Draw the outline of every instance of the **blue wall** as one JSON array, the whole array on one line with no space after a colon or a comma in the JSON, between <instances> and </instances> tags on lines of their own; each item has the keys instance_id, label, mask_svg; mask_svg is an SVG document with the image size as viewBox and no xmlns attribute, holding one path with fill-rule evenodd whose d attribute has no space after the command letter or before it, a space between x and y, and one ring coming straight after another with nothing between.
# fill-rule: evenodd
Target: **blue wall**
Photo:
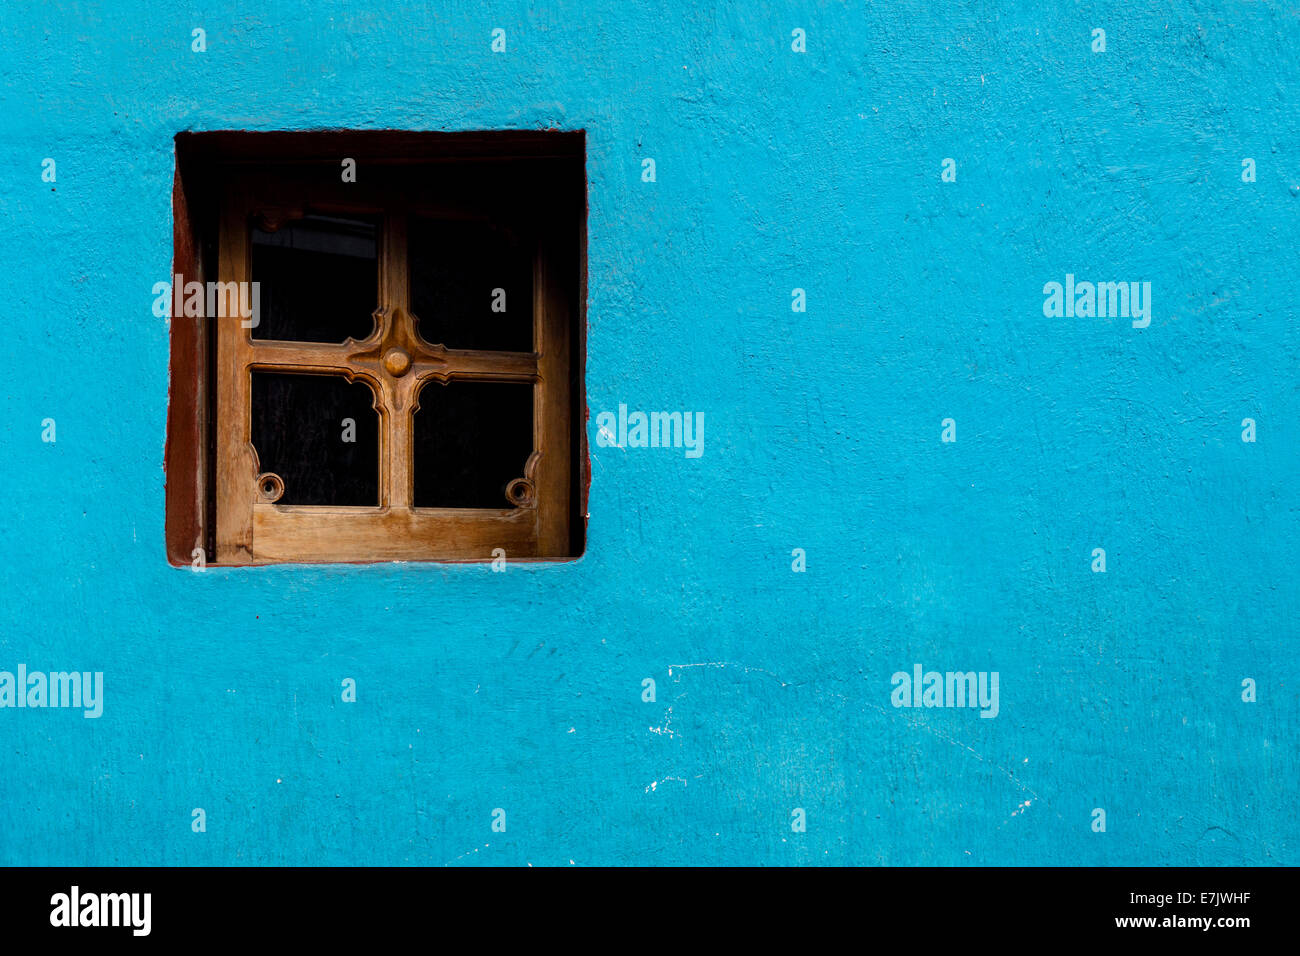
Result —
<instances>
[{"instance_id":1,"label":"blue wall","mask_svg":"<svg viewBox=\"0 0 1300 956\"><path fill-rule=\"evenodd\" d=\"M0 448L0 669L103 671L105 713L0 708L0 862L27 864L610 864L633 863L1141 864L1298 863L1297 478L1297 218L1300 214L1300 19L1283 4L722 4L703 12L615 2L452 4L272 0L250 5L63 1L0 6L0 271L7 354ZM593 461L587 554L578 562L512 567L413 565L176 570L164 559L164 444L168 389L168 321L152 317L153 284L170 277L173 137L179 130L585 128L590 182L588 388ZM1000 712L891 707L891 675L914 666L1000 673ZM704 412L705 451L596 447L594 416L618 407ZM1152 282L1153 320L1044 317L1043 284L1066 277ZM506 29L507 53L489 51L492 28ZM206 29L207 53L191 52L192 28ZM957 160L957 182L940 181L943 158ZM1106 29L1107 52L1092 53L1092 28ZM807 30L807 53L791 51L793 28ZM45 157L57 160L57 183L40 180ZM1257 420L1258 441L1242 442L1242 419ZM345 677L358 681L357 702L340 700ZM807 312L791 311L793 288L806 289ZM1256 160L1257 182L1242 182L1242 158Z\"/></svg>"}]
</instances>

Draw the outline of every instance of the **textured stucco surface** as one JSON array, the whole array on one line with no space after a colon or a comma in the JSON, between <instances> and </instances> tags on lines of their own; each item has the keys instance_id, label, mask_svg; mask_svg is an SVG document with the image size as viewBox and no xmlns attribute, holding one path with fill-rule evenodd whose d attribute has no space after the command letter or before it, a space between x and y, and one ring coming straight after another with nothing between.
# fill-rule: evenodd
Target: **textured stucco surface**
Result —
<instances>
[{"instance_id":1,"label":"textured stucco surface","mask_svg":"<svg viewBox=\"0 0 1300 956\"><path fill-rule=\"evenodd\" d=\"M451 4L266 0L234 6L61 1L0 6L0 280L9 366L0 392L0 669L104 671L105 714L0 709L0 862L37 864L526 863L1299 864L1297 735L1297 245L1300 210L1300 16L1290 4L748 4L700 9L610 2ZM182 129L586 129L589 152L588 408L703 411L705 453L593 446L587 554L575 563L510 567L414 565L181 570L164 560L163 456L168 387L168 325L151 314L152 284L170 276L173 135ZM1000 672L1000 714L890 707L890 674L913 666ZM1153 321L1044 317L1042 285L1065 277L1152 282ZM56 188L40 181L42 158L57 159ZM489 52L492 28L506 29L507 53ZM1257 160L1258 182L1241 182L1241 158ZM208 52L190 52L192 28L206 29ZM944 157L958 160L957 182L939 181ZM340 702L343 678L357 679L357 703ZM807 30L808 53L790 51L792 29ZM1108 572L1089 570L1094 547L1106 548ZM1244 417L1258 421L1258 442L1240 441ZM807 810L807 833L791 832L792 808ZM1092 28L1106 29L1107 52L1090 52ZM791 572L791 549L806 549L807 573ZM807 313L790 311L794 287L807 290ZM1258 703L1240 700L1245 677L1258 681ZM57 420L57 444L40 441L45 417ZM946 417L957 420L957 443L939 442ZM656 159L657 183L640 181L644 157ZM194 807L206 809L207 832L191 832ZM657 680L657 702L640 700L645 677Z\"/></svg>"}]
</instances>

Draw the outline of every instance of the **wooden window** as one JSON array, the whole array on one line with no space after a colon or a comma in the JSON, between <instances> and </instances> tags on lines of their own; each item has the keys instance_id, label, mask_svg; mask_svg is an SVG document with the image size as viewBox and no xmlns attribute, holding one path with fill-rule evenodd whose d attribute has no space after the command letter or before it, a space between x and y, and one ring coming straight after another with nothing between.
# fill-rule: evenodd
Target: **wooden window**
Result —
<instances>
[{"instance_id":1,"label":"wooden window","mask_svg":"<svg viewBox=\"0 0 1300 956\"><path fill-rule=\"evenodd\" d=\"M582 134L215 133L178 136L178 172L175 192L177 303L200 289L204 315L172 315L173 374L168 443L168 551L174 564L372 561L567 558L581 553L585 529L584 406L582 387L585 202Z\"/></svg>"}]
</instances>

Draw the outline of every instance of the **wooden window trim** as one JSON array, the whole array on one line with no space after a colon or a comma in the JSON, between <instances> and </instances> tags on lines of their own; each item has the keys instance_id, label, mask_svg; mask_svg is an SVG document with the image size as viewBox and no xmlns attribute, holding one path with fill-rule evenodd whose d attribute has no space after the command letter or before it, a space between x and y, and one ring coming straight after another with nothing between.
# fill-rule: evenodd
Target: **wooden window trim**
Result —
<instances>
[{"instance_id":1,"label":"wooden window trim","mask_svg":"<svg viewBox=\"0 0 1300 956\"><path fill-rule=\"evenodd\" d=\"M394 175L391 187L360 190L299 183L277 172L266 151L248 150L248 137L278 137L282 161L302 164L302 149L290 134L202 134L208 154L204 185L220 182L220 199L205 206L207 222L198 222L178 137L178 167L174 190L176 264L181 280L250 282L249 220L254 216L284 220L311 211L382 213L380 306L376 331L364 340L327 345L254 339L236 318L172 319L173 379L168 423L167 542L170 562L182 566L201 548L208 563L223 564L490 560L498 547L512 559L571 559L583 551L587 475L582 375L585 322L585 197L541 197L528 215L534 227L534 353L507 353L449 349L421 342L410 307L404 224L410 214L481 217L482 208L411 188L411 179ZM257 457L250 440L250 383L253 370L340 375L371 387L380 423L380 504L375 507L290 506L275 503L259 490ZM500 509L414 508L412 424L420 386L453 380L524 381L534 383L534 453ZM428 161L458 162L583 155L581 134L466 134L390 134L389 153L373 134L314 135L321 162L338 168L339 156L359 154L395 169ZM414 360L409 371L396 376L383 362L389 350L400 347ZM219 233L215 253L200 237ZM567 200L569 214L551 216L551 211ZM440 139L441 149L431 150L429 136Z\"/></svg>"}]
</instances>

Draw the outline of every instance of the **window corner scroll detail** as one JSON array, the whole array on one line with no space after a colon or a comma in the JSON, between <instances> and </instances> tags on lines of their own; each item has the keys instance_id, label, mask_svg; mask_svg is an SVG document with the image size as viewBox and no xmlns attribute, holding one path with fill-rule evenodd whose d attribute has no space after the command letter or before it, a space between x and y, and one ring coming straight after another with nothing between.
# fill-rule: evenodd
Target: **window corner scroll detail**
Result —
<instances>
[{"instance_id":1,"label":"window corner scroll detail","mask_svg":"<svg viewBox=\"0 0 1300 956\"><path fill-rule=\"evenodd\" d=\"M505 490L505 495L512 505L519 508L536 508L536 488L535 481L537 468L542 455L541 449L532 453L525 464L524 477L517 478L508 483Z\"/></svg>"},{"instance_id":2,"label":"window corner scroll detail","mask_svg":"<svg viewBox=\"0 0 1300 956\"><path fill-rule=\"evenodd\" d=\"M264 472L256 476L256 483L257 496L259 501L273 503L279 500L284 492L284 483L281 477L271 472Z\"/></svg>"}]
</instances>

